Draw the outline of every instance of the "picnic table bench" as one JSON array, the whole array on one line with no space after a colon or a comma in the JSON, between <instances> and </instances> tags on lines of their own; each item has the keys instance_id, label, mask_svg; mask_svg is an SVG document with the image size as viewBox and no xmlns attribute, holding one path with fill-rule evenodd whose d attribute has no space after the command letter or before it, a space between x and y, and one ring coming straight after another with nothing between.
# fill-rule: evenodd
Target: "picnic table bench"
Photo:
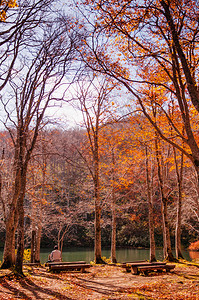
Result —
<instances>
[{"instance_id":1,"label":"picnic table bench","mask_svg":"<svg viewBox=\"0 0 199 300\"><path fill-rule=\"evenodd\" d=\"M78 261L80 262L56 262L48 263L49 270L57 272L64 271L78 271L85 272L85 269L89 268L92 266L83 261Z\"/></svg>"},{"instance_id":2,"label":"picnic table bench","mask_svg":"<svg viewBox=\"0 0 199 300\"><path fill-rule=\"evenodd\" d=\"M169 265L165 263L167 262L152 262L152 263L145 261L142 261L138 262L130 262L124 263L123 262L122 267L127 269L125 270L128 272L133 272L133 274L137 275L141 273L142 271L144 274L148 274L149 271L160 271L165 270L166 272L170 271L175 268L175 265Z\"/></svg>"},{"instance_id":3,"label":"picnic table bench","mask_svg":"<svg viewBox=\"0 0 199 300\"><path fill-rule=\"evenodd\" d=\"M144 266L136 266L138 267L132 266L132 271L133 269L134 274L139 275L141 271L142 272L146 275L147 275L149 271L159 271L166 270L164 271L168 272L175 268L175 265L161 264L152 264L154 265Z\"/></svg>"},{"instance_id":4,"label":"picnic table bench","mask_svg":"<svg viewBox=\"0 0 199 300\"><path fill-rule=\"evenodd\" d=\"M26 266L39 266L42 264L40 262L34 263L28 262L24 262L23 265Z\"/></svg>"},{"instance_id":5,"label":"picnic table bench","mask_svg":"<svg viewBox=\"0 0 199 300\"><path fill-rule=\"evenodd\" d=\"M62 262L49 262L45 263L45 266L58 265L63 265L78 264L86 264L86 261L78 261L66 262L60 261Z\"/></svg>"},{"instance_id":6,"label":"picnic table bench","mask_svg":"<svg viewBox=\"0 0 199 300\"><path fill-rule=\"evenodd\" d=\"M129 262L125 262L121 264L121 267L126 269L127 272L130 272L131 270L131 265L137 265L144 264L148 263L146 264L150 263L145 260L139 260L137 261Z\"/></svg>"}]
</instances>

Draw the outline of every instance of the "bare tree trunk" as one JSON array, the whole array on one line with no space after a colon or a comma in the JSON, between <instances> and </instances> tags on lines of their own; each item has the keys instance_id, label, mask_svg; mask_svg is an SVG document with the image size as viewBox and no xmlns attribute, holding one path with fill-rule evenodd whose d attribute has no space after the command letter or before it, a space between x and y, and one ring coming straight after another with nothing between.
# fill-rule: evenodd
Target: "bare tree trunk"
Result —
<instances>
[{"instance_id":1,"label":"bare tree trunk","mask_svg":"<svg viewBox=\"0 0 199 300\"><path fill-rule=\"evenodd\" d=\"M95 183L95 203L95 248L94 253L95 251L95 263L97 264L104 263L104 262L101 257L101 207L99 203L100 199L99 198L99 188L98 179Z\"/></svg>"},{"instance_id":2,"label":"bare tree trunk","mask_svg":"<svg viewBox=\"0 0 199 300\"><path fill-rule=\"evenodd\" d=\"M147 146L145 146L145 150L146 158L145 162L146 164L146 172L147 190L148 203L149 211L149 226L150 244L150 260L151 262L156 261L155 246L154 226L154 215L153 206L152 191L152 187L150 178L149 173L148 153L148 151Z\"/></svg>"},{"instance_id":3,"label":"bare tree trunk","mask_svg":"<svg viewBox=\"0 0 199 300\"><path fill-rule=\"evenodd\" d=\"M11 214L6 221L6 233L4 249L3 258L3 262L1 267L2 269L6 269L11 267L14 265L15 261L15 234L14 217L12 212L12 216Z\"/></svg>"},{"instance_id":4,"label":"bare tree trunk","mask_svg":"<svg viewBox=\"0 0 199 300\"><path fill-rule=\"evenodd\" d=\"M99 264L103 262L101 256L101 226L100 222L101 218L101 208L97 205L95 205L95 263L98 264Z\"/></svg>"},{"instance_id":5,"label":"bare tree trunk","mask_svg":"<svg viewBox=\"0 0 199 300\"><path fill-rule=\"evenodd\" d=\"M116 216L115 199L115 193L114 188L113 186L112 197L112 228L111 245L111 259L112 263L117 263L116 254Z\"/></svg>"},{"instance_id":6,"label":"bare tree trunk","mask_svg":"<svg viewBox=\"0 0 199 300\"><path fill-rule=\"evenodd\" d=\"M31 245L31 263L35 263L35 256L36 242L36 231L34 230L32 230Z\"/></svg>"},{"instance_id":7,"label":"bare tree trunk","mask_svg":"<svg viewBox=\"0 0 199 300\"><path fill-rule=\"evenodd\" d=\"M18 212L16 208L17 206L17 201L20 191L21 182L21 178L20 167L16 167L18 166L17 156L19 151L15 149L15 159L14 166L15 180L13 186L13 195L12 202L10 206L10 211L9 211L7 216L5 216L6 222L6 234L4 248L3 258L3 262L1 268L4 269L9 268L15 264L15 234L17 226L18 220Z\"/></svg>"},{"instance_id":8,"label":"bare tree trunk","mask_svg":"<svg viewBox=\"0 0 199 300\"><path fill-rule=\"evenodd\" d=\"M40 263L40 249L41 241L42 229L42 225L40 221L39 220L39 224L37 226L36 236L35 251L35 261L36 263Z\"/></svg>"},{"instance_id":9,"label":"bare tree trunk","mask_svg":"<svg viewBox=\"0 0 199 300\"><path fill-rule=\"evenodd\" d=\"M32 207L31 211L32 223L32 228L31 245L31 263L35 263L36 249L36 240L37 236L36 229L36 223L40 223L39 222L36 217L36 207L34 207L33 202L32 203L31 201ZM31 200L33 201L33 199Z\"/></svg>"},{"instance_id":10,"label":"bare tree trunk","mask_svg":"<svg viewBox=\"0 0 199 300\"><path fill-rule=\"evenodd\" d=\"M180 172L179 172L176 155L176 150L177 149L173 148L175 164L177 179L178 192L177 211L176 221L175 240L175 247L176 257L177 259L182 258L183 258L181 247L181 226L182 208L182 183L183 165L183 153L181 153L181 163Z\"/></svg>"},{"instance_id":11,"label":"bare tree trunk","mask_svg":"<svg viewBox=\"0 0 199 300\"><path fill-rule=\"evenodd\" d=\"M37 228L35 228L32 230L31 247L31 263L40 263L40 251L41 237L42 227L40 223L38 225L37 223Z\"/></svg>"},{"instance_id":12,"label":"bare tree trunk","mask_svg":"<svg viewBox=\"0 0 199 300\"><path fill-rule=\"evenodd\" d=\"M116 209L115 204L116 206L115 191L115 160L114 149L112 149L112 184L112 201L111 205L112 211L112 229L111 246L111 259L112 263L117 263L116 256Z\"/></svg>"},{"instance_id":13,"label":"bare tree trunk","mask_svg":"<svg viewBox=\"0 0 199 300\"><path fill-rule=\"evenodd\" d=\"M116 199L113 199L114 203L112 205L112 230L111 247L111 259L112 263L117 263L116 254L116 213L115 206L115 202L114 200ZM113 197L115 198L114 194Z\"/></svg>"},{"instance_id":14,"label":"bare tree trunk","mask_svg":"<svg viewBox=\"0 0 199 300\"><path fill-rule=\"evenodd\" d=\"M62 226L60 223L59 228L57 240L58 250L60 250L61 252L62 246L61 240L62 242L61 234L62 230Z\"/></svg>"},{"instance_id":15,"label":"bare tree trunk","mask_svg":"<svg viewBox=\"0 0 199 300\"><path fill-rule=\"evenodd\" d=\"M175 261L175 259L172 253L171 243L170 234L168 219L167 208L167 199L165 198L164 197L162 193L161 192L162 196L163 216L163 220L165 228L165 246L165 260L171 261Z\"/></svg>"},{"instance_id":16,"label":"bare tree trunk","mask_svg":"<svg viewBox=\"0 0 199 300\"><path fill-rule=\"evenodd\" d=\"M16 260L15 255L15 235L18 224L18 212L11 209L10 214L7 218L6 223L6 233L4 249L3 258L3 262L1 267L2 269L6 269L12 267L15 263Z\"/></svg>"},{"instance_id":17,"label":"bare tree trunk","mask_svg":"<svg viewBox=\"0 0 199 300\"><path fill-rule=\"evenodd\" d=\"M172 253L171 244L170 234L168 218L167 211L167 199L164 195L163 178L162 179L160 160L160 156L159 158L160 152L159 154L157 139L155 141L156 156L158 172L158 176L160 188L161 196L162 209L163 227L163 231L164 249L164 259L170 261L175 261L175 259Z\"/></svg>"},{"instance_id":18,"label":"bare tree trunk","mask_svg":"<svg viewBox=\"0 0 199 300\"><path fill-rule=\"evenodd\" d=\"M36 263L40 263L40 247L41 243L42 227L42 203L39 203L39 207L36 209L38 210L37 215L37 221L36 232L35 249L35 261ZM44 150L42 146L43 159L42 172L42 188L41 199L44 199L44 187L46 183L46 165L45 148Z\"/></svg>"},{"instance_id":19,"label":"bare tree trunk","mask_svg":"<svg viewBox=\"0 0 199 300\"><path fill-rule=\"evenodd\" d=\"M21 192L19 197L18 200L17 208L19 216L18 224L17 237L17 253L16 258L15 271L22 275L23 275L23 264L24 244L24 200L26 185L26 178L27 166L24 166L22 169L22 173L23 171L21 178L22 178L21 187Z\"/></svg>"},{"instance_id":20,"label":"bare tree trunk","mask_svg":"<svg viewBox=\"0 0 199 300\"><path fill-rule=\"evenodd\" d=\"M80 95L78 92L77 94L80 104L84 121L86 127L89 144L92 155L92 165L89 166L89 163L85 160L92 177L94 186L94 192L95 214L95 251L94 249L95 261L97 263L104 263L101 257L101 212L102 208L100 195L100 191L99 156L99 136L100 126L103 125L103 119L106 111L104 105L108 98L107 98L111 91L107 78L100 79L98 86L94 82L98 79L95 72L90 76L89 71L87 79L90 77L90 85L85 90L85 85L83 81L83 87L79 81Z\"/></svg>"},{"instance_id":21,"label":"bare tree trunk","mask_svg":"<svg viewBox=\"0 0 199 300\"><path fill-rule=\"evenodd\" d=\"M15 269L19 274L23 274L23 263L24 245L24 213L23 200L19 205L18 207L20 211L18 224L17 237L17 251L16 260Z\"/></svg>"},{"instance_id":22,"label":"bare tree trunk","mask_svg":"<svg viewBox=\"0 0 199 300\"><path fill-rule=\"evenodd\" d=\"M99 125L97 120L96 122L96 129L94 132L94 150L93 154L94 162L94 188L95 208L95 261L97 264L104 263L101 256L101 210L100 195L100 191L99 172L99 147L98 143Z\"/></svg>"}]
</instances>

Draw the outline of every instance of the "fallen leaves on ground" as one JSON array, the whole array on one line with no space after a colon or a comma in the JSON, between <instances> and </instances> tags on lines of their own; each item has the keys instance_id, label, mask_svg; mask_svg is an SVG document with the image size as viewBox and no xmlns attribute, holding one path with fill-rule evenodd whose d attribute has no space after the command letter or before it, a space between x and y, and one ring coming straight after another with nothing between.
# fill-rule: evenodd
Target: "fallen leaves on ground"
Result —
<instances>
[{"instance_id":1,"label":"fallen leaves on ground","mask_svg":"<svg viewBox=\"0 0 199 300\"><path fill-rule=\"evenodd\" d=\"M33 299L43 299L47 300L52 299L86 300L131 299L147 299L188 300L199 300L199 266L195 266L182 264L176 264L176 268L172 272L152 273L147 276L143 275L134 275L131 273L126 273L121 267L108 265L94 266L86 273L74 272L64 272L57 274L50 273L45 267L24 267L24 272L26 276L23 278L16 277L10 270L0 270L0 299L22 299L26 300Z\"/></svg>"}]
</instances>

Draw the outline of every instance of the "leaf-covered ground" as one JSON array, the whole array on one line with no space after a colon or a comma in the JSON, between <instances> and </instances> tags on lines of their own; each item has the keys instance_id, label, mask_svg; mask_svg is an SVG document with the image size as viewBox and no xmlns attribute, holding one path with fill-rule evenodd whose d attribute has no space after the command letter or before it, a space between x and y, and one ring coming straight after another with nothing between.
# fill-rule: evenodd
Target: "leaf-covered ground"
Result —
<instances>
[{"instance_id":1,"label":"leaf-covered ground","mask_svg":"<svg viewBox=\"0 0 199 300\"><path fill-rule=\"evenodd\" d=\"M4 271L0 269L0 299L49 299L59 299L84 300L127 299L161 299L182 300L180 299L192 300L199 299L199 265L176 264L175 270L170 273L152 273L147 276L143 275L134 275L131 273L126 273L121 267L108 265L102 266L93 266L87 273L73 272L63 272L59 274L55 274L49 273L45 267L25 267L24 272L26 276L23 278L18 278L12 274L9 270Z\"/></svg>"}]
</instances>

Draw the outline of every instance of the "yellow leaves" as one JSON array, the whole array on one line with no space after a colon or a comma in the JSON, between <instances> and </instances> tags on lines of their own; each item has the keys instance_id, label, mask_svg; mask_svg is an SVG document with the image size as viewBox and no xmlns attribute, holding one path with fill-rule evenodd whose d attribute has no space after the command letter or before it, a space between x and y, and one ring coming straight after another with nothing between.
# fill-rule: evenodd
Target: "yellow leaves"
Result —
<instances>
[{"instance_id":1,"label":"yellow leaves","mask_svg":"<svg viewBox=\"0 0 199 300\"><path fill-rule=\"evenodd\" d=\"M172 165L169 170L170 172L174 170L175 170L175 165Z\"/></svg>"},{"instance_id":2,"label":"yellow leaves","mask_svg":"<svg viewBox=\"0 0 199 300\"><path fill-rule=\"evenodd\" d=\"M0 12L0 21L5 21L6 19L6 12L4 10Z\"/></svg>"},{"instance_id":3,"label":"yellow leaves","mask_svg":"<svg viewBox=\"0 0 199 300\"><path fill-rule=\"evenodd\" d=\"M137 221L135 222L139 221L140 217L140 215L132 214L131 213L130 220L133 221Z\"/></svg>"},{"instance_id":4,"label":"yellow leaves","mask_svg":"<svg viewBox=\"0 0 199 300\"><path fill-rule=\"evenodd\" d=\"M0 6L1 7L5 8L3 7L8 6L9 8L13 8L18 6L17 4L17 0L2 0ZM0 21L3 21L3 23L6 19L6 12L3 8L0 12Z\"/></svg>"},{"instance_id":5,"label":"yellow leaves","mask_svg":"<svg viewBox=\"0 0 199 300\"><path fill-rule=\"evenodd\" d=\"M43 199L42 197L41 202L43 205L48 204L47 200L44 198Z\"/></svg>"},{"instance_id":6,"label":"yellow leaves","mask_svg":"<svg viewBox=\"0 0 199 300\"><path fill-rule=\"evenodd\" d=\"M23 261L26 262L30 262L31 260L31 249L25 249L24 252L23 257Z\"/></svg>"},{"instance_id":7,"label":"yellow leaves","mask_svg":"<svg viewBox=\"0 0 199 300\"><path fill-rule=\"evenodd\" d=\"M68 285L63 287L62 289L63 291L68 290L72 290L73 288L70 284Z\"/></svg>"},{"instance_id":8,"label":"yellow leaves","mask_svg":"<svg viewBox=\"0 0 199 300\"><path fill-rule=\"evenodd\" d=\"M9 8L10 6L10 8L18 6L17 3L17 1L15 0L2 0L0 6L4 6L8 5Z\"/></svg>"},{"instance_id":9,"label":"yellow leaves","mask_svg":"<svg viewBox=\"0 0 199 300\"><path fill-rule=\"evenodd\" d=\"M19 6L17 4L17 0L7 0L9 1L4 1L7 2L9 8L10 7L11 8Z\"/></svg>"}]
</instances>

